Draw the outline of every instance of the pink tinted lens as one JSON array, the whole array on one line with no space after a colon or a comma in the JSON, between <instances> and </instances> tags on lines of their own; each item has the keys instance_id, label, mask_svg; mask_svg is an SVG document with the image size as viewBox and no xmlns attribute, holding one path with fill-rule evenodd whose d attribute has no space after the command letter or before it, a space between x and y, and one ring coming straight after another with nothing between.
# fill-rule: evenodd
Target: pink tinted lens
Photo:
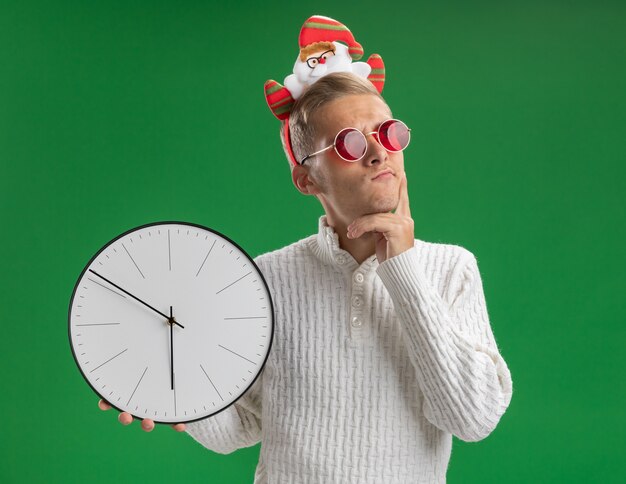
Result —
<instances>
[{"instance_id":1,"label":"pink tinted lens","mask_svg":"<svg viewBox=\"0 0 626 484\"><path fill-rule=\"evenodd\" d=\"M335 148L340 157L348 161L355 161L363 157L367 149L367 143L363 133L353 128L345 128L336 136Z\"/></svg>"},{"instance_id":2,"label":"pink tinted lens","mask_svg":"<svg viewBox=\"0 0 626 484\"><path fill-rule=\"evenodd\" d=\"M403 150L409 144L410 138L410 133L408 127L402 122L398 120L389 120L382 123L379 129L381 143L388 151L392 151L394 152Z\"/></svg>"}]
</instances>

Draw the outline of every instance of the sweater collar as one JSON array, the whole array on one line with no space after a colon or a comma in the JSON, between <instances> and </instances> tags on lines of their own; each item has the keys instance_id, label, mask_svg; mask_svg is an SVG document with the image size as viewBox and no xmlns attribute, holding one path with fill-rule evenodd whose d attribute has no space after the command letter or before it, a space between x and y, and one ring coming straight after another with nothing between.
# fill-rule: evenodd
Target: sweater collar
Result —
<instances>
[{"instance_id":1,"label":"sweater collar","mask_svg":"<svg viewBox=\"0 0 626 484\"><path fill-rule=\"evenodd\" d=\"M313 243L311 247L314 253L324 262L341 267L351 268L353 270L357 267L362 267L366 269L375 269L378 264L376 255L373 255L364 260L360 266L351 254L340 246L338 235L334 228L328 225L327 216L324 214L318 218L318 233L312 238Z\"/></svg>"}]
</instances>

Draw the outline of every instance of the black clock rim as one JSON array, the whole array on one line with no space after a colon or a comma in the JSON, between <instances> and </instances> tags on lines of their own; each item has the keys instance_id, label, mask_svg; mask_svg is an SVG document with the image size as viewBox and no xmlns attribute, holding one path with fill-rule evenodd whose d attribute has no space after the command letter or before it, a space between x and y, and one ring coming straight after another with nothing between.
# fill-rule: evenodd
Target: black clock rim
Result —
<instances>
[{"instance_id":1,"label":"black clock rim","mask_svg":"<svg viewBox=\"0 0 626 484\"><path fill-rule=\"evenodd\" d=\"M185 225L200 228L211 232L227 240L239 249L249 260L253 264L261 278L266 288L269 299L271 311L271 334L269 346L267 353L258 373L249 385L238 397L225 407L213 413L204 415L201 417L187 420L165 421L151 419L155 424L172 425L195 422L212 417L228 409L246 394L263 372L271 351L274 339L275 325L275 317L273 299L266 280L262 272L251 256L236 242L232 239L219 231L198 223L173 220L166 220L146 223L127 230L112 239L101 247L90 259L82 270L75 283L70 300L68 311L68 339L73 358L80 373L84 380L96 395L101 398L114 408L120 412L127 412L120 408L107 400L89 381L82 369L73 346L71 335L71 316L73 303L79 283L82 279L84 274L95 259L108 247L116 241L130 233L149 227L158 225L175 224ZM141 421L149 417L141 417L136 415L131 412L128 412L133 418Z\"/></svg>"}]
</instances>

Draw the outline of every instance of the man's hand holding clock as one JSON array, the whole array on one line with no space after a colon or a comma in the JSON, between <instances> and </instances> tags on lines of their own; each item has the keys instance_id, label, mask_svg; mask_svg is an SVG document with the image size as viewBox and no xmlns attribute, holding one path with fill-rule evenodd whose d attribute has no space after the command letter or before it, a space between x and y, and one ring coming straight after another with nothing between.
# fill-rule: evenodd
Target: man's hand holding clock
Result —
<instances>
[{"instance_id":1,"label":"man's hand holding clock","mask_svg":"<svg viewBox=\"0 0 626 484\"><path fill-rule=\"evenodd\" d=\"M131 414L127 412L121 412L118 416L119 422L123 425L129 425L134 420ZM141 421L141 427L144 431L149 432L153 430L155 426L154 421L146 418ZM102 399L100 399L98 403L99 408L104 411L111 409L112 407L110 404ZM178 432L185 431L186 427L184 423L178 424L171 424L171 427Z\"/></svg>"}]
</instances>

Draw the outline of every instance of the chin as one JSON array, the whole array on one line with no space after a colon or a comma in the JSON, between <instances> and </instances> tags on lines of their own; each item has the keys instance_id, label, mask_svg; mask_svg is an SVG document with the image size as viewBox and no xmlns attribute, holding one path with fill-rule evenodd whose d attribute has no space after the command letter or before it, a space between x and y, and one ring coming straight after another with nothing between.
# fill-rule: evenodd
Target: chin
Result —
<instances>
[{"instance_id":1,"label":"chin","mask_svg":"<svg viewBox=\"0 0 626 484\"><path fill-rule=\"evenodd\" d=\"M371 200L371 203L375 206L379 207L381 211L388 211L392 210L396 208L399 202L397 188L385 190L376 194Z\"/></svg>"},{"instance_id":2,"label":"chin","mask_svg":"<svg viewBox=\"0 0 626 484\"><path fill-rule=\"evenodd\" d=\"M390 196L386 196L372 201L370 205L371 209L370 213L382 213L389 212L393 210L397 207L398 203L397 197Z\"/></svg>"}]
</instances>

